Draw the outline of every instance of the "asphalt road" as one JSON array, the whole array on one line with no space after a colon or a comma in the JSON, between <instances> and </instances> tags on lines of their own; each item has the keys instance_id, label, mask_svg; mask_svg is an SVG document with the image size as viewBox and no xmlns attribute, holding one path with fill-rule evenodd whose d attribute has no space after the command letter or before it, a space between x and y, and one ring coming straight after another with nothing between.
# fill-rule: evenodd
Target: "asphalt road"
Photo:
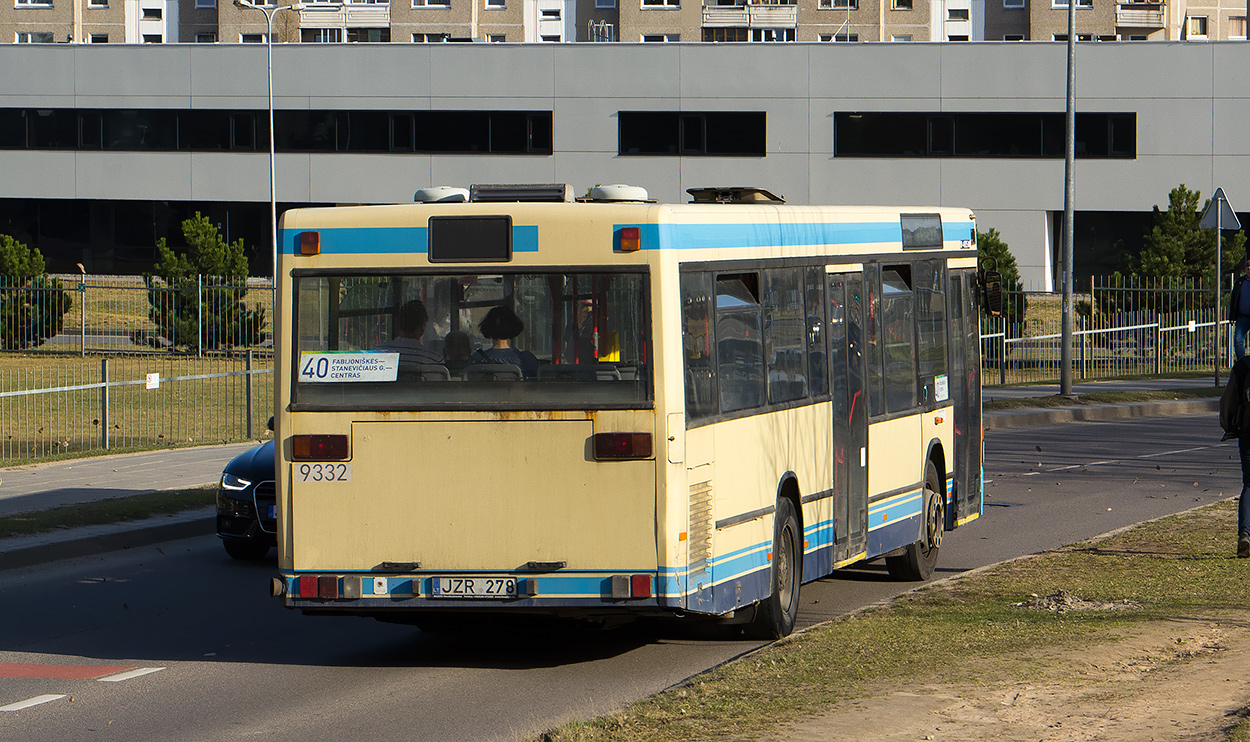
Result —
<instances>
[{"instance_id":1,"label":"asphalt road","mask_svg":"<svg viewBox=\"0 0 1250 742\"><path fill-rule=\"evenodd\" d=\"M356 618L311 618L282 610L266 593L271 567L230 561L214 537L0 572L0 740L140 739L219 740L253 737L269 740L346 739L490 740L522 738L565 721L609 711L757 646L754 642L702 640L683 634L680 623L662 627L636 627L605 633L523 633L502 625L495 631L448 637ZM1212 417L1138 419L989 433L986 472L989 505L982 519L946 536L939 565L940 576L1042 550L1235 494L1240 489L1235 445L1220 444ZM912 585L889 582L874 563L804 587L801 623L810 624L898 594ZM44 697L52 699L14 712L2 710Z\"/></svg>"}]
</instances>

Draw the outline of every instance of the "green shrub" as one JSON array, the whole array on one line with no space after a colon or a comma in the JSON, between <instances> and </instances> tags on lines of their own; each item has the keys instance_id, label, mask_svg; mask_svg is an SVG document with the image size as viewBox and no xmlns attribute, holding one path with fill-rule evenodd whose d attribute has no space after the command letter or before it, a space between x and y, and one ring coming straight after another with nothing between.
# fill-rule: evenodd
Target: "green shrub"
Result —
<instances>
[{"instance_id":1,"label":"green shrub","mask_svg":"<svg viewBox=\"0 0 1250 742\"><path fill-rule=\"evenodd\" d=\"M33 249L7 235L0 235L0 348L7 350L21 350L39 345L60 332L65 315L73 304L70 295L62 289L60 282L47 276L43 257L38 249Z\"/></svg>"}]
</instances>

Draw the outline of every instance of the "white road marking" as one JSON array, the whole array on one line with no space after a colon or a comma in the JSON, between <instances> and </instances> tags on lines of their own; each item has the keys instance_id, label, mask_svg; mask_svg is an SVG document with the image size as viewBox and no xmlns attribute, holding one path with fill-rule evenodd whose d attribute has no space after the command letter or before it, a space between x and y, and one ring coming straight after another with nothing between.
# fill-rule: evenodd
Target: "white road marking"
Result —
<instances>
[{"instance_id":1,"label":"white road marking","mask_svg":"<svg viewBox=\"0 0 1250 742\"><path fill-rule=\"evenodd\" d=\"M0 712L11 711L17 711L66 697L64 694L45 694L23 701L0 707Z\"/></svg>"},{"instance_id":2,"label":"white road marking","mask_svg":"<svg viewBox=\"0 0 1250 742\"><path fill-rule=\"evenodd\" d=\"M1067 465L1043 470L1024 472L1020 476L1033 476L1043 473L1050 473L1095 466L1113 464L1140 459L1146 459L1224 447L1231 445L1226 443L1214 444L1214 445L1175 450L1141 455L1125 459L1106 460L1075 465Z\"/></svg>"},{"instance_id":3,"label":"white road marking","mask_svg":"<svg viewBox=\"0 0 1250 742\"><path fill-rule=\"evenodd\" d=\"M100 682L118 682L157 672L166 668L161 667L154 668L140 668L97 679Z\"/></svg>"}]
</instances>

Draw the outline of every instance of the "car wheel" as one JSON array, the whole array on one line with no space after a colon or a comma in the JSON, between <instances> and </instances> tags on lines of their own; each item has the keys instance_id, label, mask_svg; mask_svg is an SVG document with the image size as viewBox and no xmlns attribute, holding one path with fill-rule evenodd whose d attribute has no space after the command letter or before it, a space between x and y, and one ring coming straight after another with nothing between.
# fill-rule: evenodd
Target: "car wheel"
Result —
<instances>
[{"instance_id":1,"label":"car wheel","mask_svg":"<svg viewBox=\"0 0 1250 742\"><path fill-rule=\"evenodd\" d=\"M886 558L888 572L894 579L902 581L923 581L930 578L936 566L945 523L945 507L935 466L931 461L926 464L922 539L905 547L904 555Z\"/></svg>"},{"instance_id":2,"label":"car wheel","mask_svg":"<svg viewBox=\"0 0 1250 742\"><path fill-rule=\"evenodd\" d=\"M231 557L237 560L252 561L263 559L268 553L270 547L266 545L245 541L227 540L223 540L223 545L227 554Z\"/></svg>"},{"instance_id":3,"label":"car wheel","mask_svg":"<svg viewBox=\"0 0 1250 742\"><path fill-rule=\"evenodd\" d=\"M771 594L756 606L754 618L746 628L746 633L753 638L766 639L777 639L788 635L792 632L797 616L801 583L801 538L797 515L791 500L781 497L776 505L771 567Z\"/></svg>"}]
</instances>

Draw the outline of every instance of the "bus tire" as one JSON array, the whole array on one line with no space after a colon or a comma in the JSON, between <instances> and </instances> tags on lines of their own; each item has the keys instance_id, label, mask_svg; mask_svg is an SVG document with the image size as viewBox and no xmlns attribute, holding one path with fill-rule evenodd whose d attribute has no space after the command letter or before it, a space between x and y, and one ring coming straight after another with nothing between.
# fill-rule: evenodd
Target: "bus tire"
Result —
<instances>
[{"instance_id":1,"label":"bus tire","mask_svg":"<svg viewBox=\"0 0 1250 742\"><path fill-rule=\"evenodd\" d=\"M770 568L770 595L756 605L754 616L746 628L746 633L754 639L778 639L788 635L792 632L797 617L801 584L801 534L798 519L792 502L784 497L778 499L774 519L774 535Z\"/></svg>"},{"instance_id":2,"label":"bus tire","mask_svg":"<svg viewBox=\"0 0 1250 742\"><path fill-rule=\"evenodd\" d=\"M904 554L894 557L887 557L886 561L888 572L894 579L902 581L923 581L930 578L936 565L945 524L945 508L936 468L930 460L926 465L924 491L924 500L922 540L906 546Z\"/></svg>"}]
</instances>

